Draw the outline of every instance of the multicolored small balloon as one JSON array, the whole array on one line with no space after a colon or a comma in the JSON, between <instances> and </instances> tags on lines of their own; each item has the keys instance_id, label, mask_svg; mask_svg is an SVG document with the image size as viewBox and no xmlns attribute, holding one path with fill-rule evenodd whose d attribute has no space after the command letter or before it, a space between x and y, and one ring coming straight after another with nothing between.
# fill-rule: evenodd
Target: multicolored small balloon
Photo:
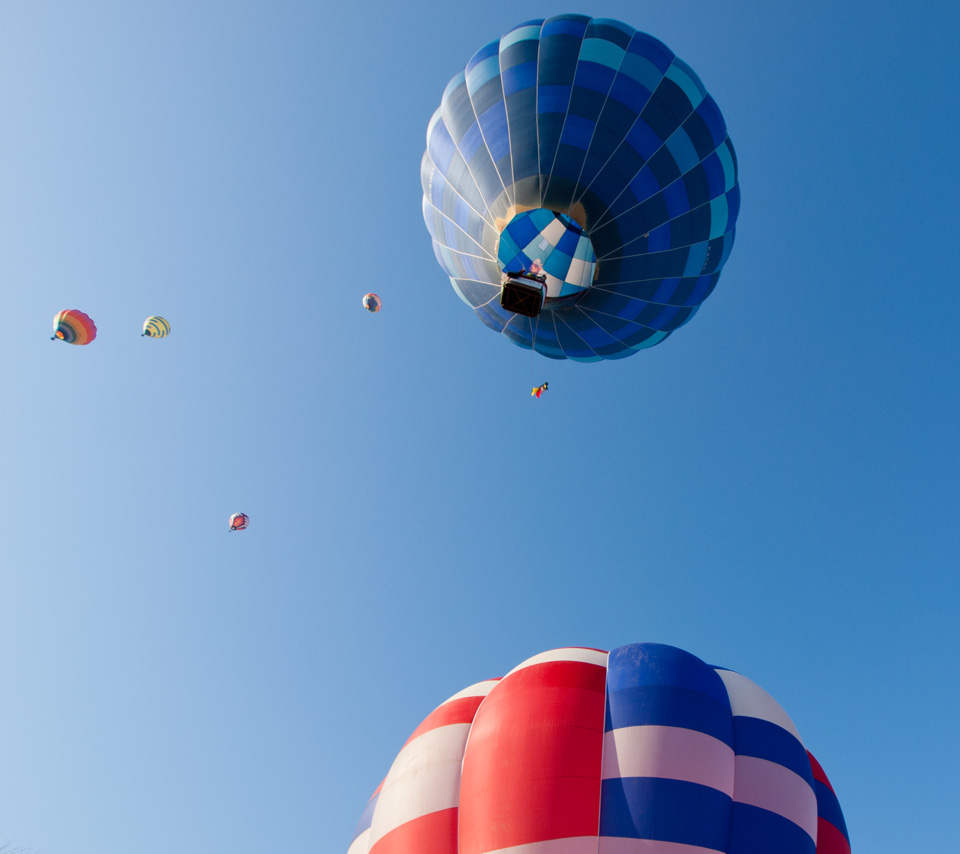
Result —
<instances>
[{"instance_id":1,"label":"multicolored small balloon","mask_svg":"<svg viewBox=\"0 0 960 854\"><path fill-rule=\"evenodd\" d=\"M231 515L229 522L230 526L230 531L241 531L246 529L249 527L250 521L249 517L243 513L235 513Z\"/></svg>"},{"instance_id":2,"label":"multicolored small balloon","mask_svg":"<svg viewBox=\"0 0 960 854\"><path fill-rule=\"evenodd\" d=\"M169 322L165 318L158 316L151 316L144 321L142 334L141 337L163 338L169 335L171 330Z\"/></svg>"},{"instance_id":3,"label":"multicolored small balloon","mask_svg":"<svg viewBox=\"0 0 960 854\"><path fill-rule=\"evenodd\" d=\"M55 333L50 340L60 340L70 344L79 345L87 345L96 338L97 330L94 321L82 311L72 309L59 312L53 320L53 328Z\"/></svg>"},{"instance_id":4,"label":"multicolored small balloon","mask_svg":"<svg viewBox=\"0 0 960 854\"><path fill-rule=\"evenodd\" d=\"M368 312L375 313L379 312L382 306L382 300L376 293L368 293L363 298L363 306Z\"/></svg>"}]
</instances>

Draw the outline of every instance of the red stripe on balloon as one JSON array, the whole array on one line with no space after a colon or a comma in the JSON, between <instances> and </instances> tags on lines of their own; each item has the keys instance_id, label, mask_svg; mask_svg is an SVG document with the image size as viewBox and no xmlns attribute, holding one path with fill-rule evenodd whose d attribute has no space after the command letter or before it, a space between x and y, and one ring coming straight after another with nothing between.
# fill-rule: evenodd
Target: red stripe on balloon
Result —
<instances>
[{"instance_id":1,"label":"red stripe on balloon","mask_svg":"<svg viewBox=\"0 0 960 854\"><path fill-rule=\"evenodd\" d=\"M849 843L840 830L826 819L818 818L816 854L850 854L851 850Z\"/></svg>"},{"instance_id":2,"label":"red stripe on balloon","mask_svg":"<svg viewBox=\"0 0 960 854\"><path fill-rule=\"evenodd\" d=\"M490 692L476 716L467 745L462 768L460 809L459 854L483 854L514 846L555 839L598 835L599 803L604 716L605 667L578 661L554 661L523 667L507 676Z\"/></svg>"},{"instance_id":3,"label":"red stripe on balloon","mask_svg":"<svg viewBox=\"0 0 960 854\"><path fill-rule=\"evenodd\" d=\"M466 697L446 702L433 711L416 729L405 744L408 744L420 735L439 727L452 724L471 723L484 697L480 696Z\"/></svg>"},{"instance_id":4,"label":"red stripe on balloon","mask_svg":"<svg viewBox=\"0 0 960 854\"><path fill-rule=\"evenodd\" d=\"M813 755L813 754L807 751L807 755L810 763L814 778L816 780L827 786L833 793L833 788L822 767Z\"/></svg>"},{"instance_id":5,"label":"red stripe on balloon","mask_svg":"<svg viewBox=\"0 0 960 854\"><path fill-rule=\"evenodd\" d=\"M370 854L428 854L457 854L457 808L451 808L436 811L409 821L392 830L377 841L370 850Z\"/></svg>"}]
</instances>

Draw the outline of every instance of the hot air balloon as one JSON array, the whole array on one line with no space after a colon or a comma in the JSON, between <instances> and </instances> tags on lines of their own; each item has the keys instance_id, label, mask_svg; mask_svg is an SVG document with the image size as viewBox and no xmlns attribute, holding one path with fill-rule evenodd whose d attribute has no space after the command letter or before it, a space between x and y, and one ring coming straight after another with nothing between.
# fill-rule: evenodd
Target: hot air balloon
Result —
<instances>
[{"instance_id":1,"label":"hot air balloon","mask_svg":"<svg viewBox=\"0 0 960 854\"><path fill-rule=\"evenodd\" d=\"M740 199L736 158L721 112L693 70L657 39L615 20L563 15L520 25L478 51L448 85L427 129L427 145L421 164L424 217L437 259L456 291L484 323L518 344L552 358L585 361L622 358L658 343L691 318L714 288L733 244Z\"/></svg>"},{"instance_id":2,"label":"hot air balloon","mask_svg":"<svg viewBox=\"0 0 960 854\"><path fill-rule=\"evenodd\" d=\"M165 318L158 316L151 316L144 321L142 334L141 337L163 338L169 335L171 330L169 322Z\"/></svg>"},{"instance_id":3,"label":"hot air balloon","mask_svg":"<svg viewBox=\"0 0 960 854\"><path fill-rule=\"evenodd\" d=\"M379 312L382 306L382 300L376 293L368 293L363 298L363 306L368 312L375 313Z\"/></svg>"},{"instance_id":4,"label":"hot air balloon","mask_svg":"<svg viewBox=\"0 0 960 854\"><path fill-rule=\"evenodd\" d=\"M733 671L708 665L683 649L642 642L607 652L579 647L554 650L529 658L501 679L477 683L445 701L414 730L365 810L347 854L712 854L849 854L850 846L839 802L819 763L806 750L789 716L761 687Z\"/></svg>"},{"instance_id":5,"label":"hot air balloon","mask_svg":"<svg viewBox=\"0 0 960 854\"><path fill-rule=\"evenodd\" d=\"M249 527L250 521L249 517L243 513L235 513L230 516L229 524L230 526L229 531L241 531L246 529Z\"/></svg>"},{"instance_id":6,"label":"hot air balloon","mask_svg":"<svg viewBox=\"0 0 960 854\"><path fill-rule=\"evenodd\" d=\"M61 340L69 344L82 345L88 344L96 338L97 330L94 321L82 311L72 309L59 312L53 320L53 328L55 333L50 340Z\"/></svg>"}]
</instances>

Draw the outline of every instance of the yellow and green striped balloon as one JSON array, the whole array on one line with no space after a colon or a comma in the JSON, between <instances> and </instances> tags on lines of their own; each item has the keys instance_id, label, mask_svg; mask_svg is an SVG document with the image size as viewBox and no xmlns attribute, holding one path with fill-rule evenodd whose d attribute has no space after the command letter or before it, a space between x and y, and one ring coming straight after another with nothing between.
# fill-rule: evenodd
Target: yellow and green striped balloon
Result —
<instances>
[{"instance_id":1,"label":"yellow and green striped balloon","mask_svg":"<svg viewBox=\"0 0 960 854\"><path fill-rule=\"evenodd\" d=\"M142 336L157 338L161 338L170 334L170 324L165 318L158 316L150 316L144 322Z\"/></svg>"}]
</instances>

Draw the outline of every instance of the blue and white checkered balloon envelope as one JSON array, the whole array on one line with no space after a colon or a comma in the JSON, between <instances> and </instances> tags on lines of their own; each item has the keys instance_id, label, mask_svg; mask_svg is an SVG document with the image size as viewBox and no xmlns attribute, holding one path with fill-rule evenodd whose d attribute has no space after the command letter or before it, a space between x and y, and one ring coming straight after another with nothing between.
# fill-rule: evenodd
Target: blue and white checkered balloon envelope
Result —
<instances>
[{"instance_id":1,"label":"blue and white checkered balloon envelope","mask_svg":"<svg viewBox=\"0 0 960 854\"><path fill-rule=\"evenodd\" d=\"M719 109L693 70L656 39L615 20L563 15L520 25L478 51L448 85L427 130L427 148L422 160L423 212L437 259L459 294L485 324L520 345L552 358L586 361L621 358L658 343L691 318L715 286L733 243L740 200L735 153Z\"/></svg>"}]
</instances>

